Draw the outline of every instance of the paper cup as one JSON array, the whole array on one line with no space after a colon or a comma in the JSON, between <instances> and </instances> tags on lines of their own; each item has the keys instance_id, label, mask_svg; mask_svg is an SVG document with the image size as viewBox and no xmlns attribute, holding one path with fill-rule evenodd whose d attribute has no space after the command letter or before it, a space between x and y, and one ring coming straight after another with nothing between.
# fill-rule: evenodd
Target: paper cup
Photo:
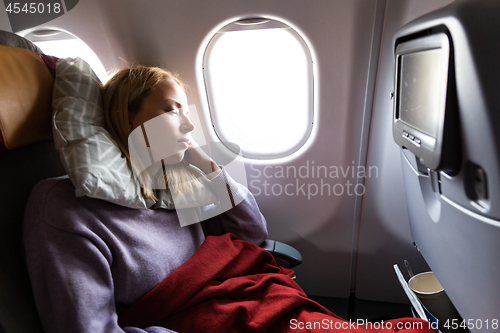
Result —
<instances>
[{"instance_id":1,"label":"paper cup","mask_svg":"<svg viewBox=\"0 0 500 333\"><path fill-rule=\"evenodd\" d=\"M461 317L448 297L444 289L439 282L433 272L425 272L413 276L409 281L409 287L413 290L427 310L438 319L439 319L440 323L439 327L442 332L458 332L462 329L456 330L448 330L442 326L447 322L448 319L450 324L452 319L458 319L459 324L462 320Z\"/></svg>"}]
</instances>

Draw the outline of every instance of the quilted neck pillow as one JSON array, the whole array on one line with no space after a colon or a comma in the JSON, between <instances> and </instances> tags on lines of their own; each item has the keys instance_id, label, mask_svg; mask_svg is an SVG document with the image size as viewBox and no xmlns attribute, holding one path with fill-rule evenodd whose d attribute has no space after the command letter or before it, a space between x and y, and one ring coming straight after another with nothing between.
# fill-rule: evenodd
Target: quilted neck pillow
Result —
<instances>
[{"instance_id":1,"label":"quilted neck pillow","mask_svg":"<svg viewBox=\"0 0 500 333\"><path fill-rule=\"evenodd\" d=\"M85 196L105 200L128 208L144 209L153 207L169 209L198 207L217 202L215 195L205 185L203 190L188 197L175 197L175 204L166 189L159 192L160 201L156 205L153 199L144 197L142 193L140 183L134 176L127 158L123 156L120 149L106 129L101 91L102 87L101 83L88 64L80 58L59 59L56 65L56 76L53 93L53 131L55 144L60 153L62 162L76 190L76 196ZM204 183L209 182L207 178L200 174L200 180ZM190 166L193 170L201 172L197 168Z\"/></svg>"}]
</instances>

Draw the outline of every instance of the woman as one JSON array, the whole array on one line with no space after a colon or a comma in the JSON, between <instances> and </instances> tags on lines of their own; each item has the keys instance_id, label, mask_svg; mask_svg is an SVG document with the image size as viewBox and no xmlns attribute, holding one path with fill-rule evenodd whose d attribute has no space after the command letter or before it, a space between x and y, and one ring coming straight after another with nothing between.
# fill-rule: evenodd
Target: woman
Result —
<instances>
[{"instance_id":1,"label":"woman","mask_svg":"<svg viewBox=\"0 0 500 333\"><path fill-rule=\"evenodd\" d=\"M175 210L158 209L136 210L88 197L75 197L73 185L67 177L42 181L35 187L29 200L25 216L25 243L28 267L39 314L46 332L107 332L171 332L165 328L151 327L144 329L133 327L119 327L117 320L118 314L135 302L191 257L204 240L204 234L200 223L181 227ZM188 196L206 186L219 198L226 198L229 188L232 202L240 202L231 209L204 222L205 233L215 235L231 232L257 245L267 237L266 223L253 197L246 188L234 182L225 170L196 148L191 136L194 127L187 112L187 98L181 82L169 72L153 67L138 66L117 73L104 87L104 108L108 129L125 156L130 159L127 141L131 132L150 120L161 117L172 153L163 159L160 178L167 181L167 187L171 194ZM143 189L144 195L157 200L159 193L155 184ZM196 173L187 165L193 165L207 175L208 181L200 182Z\"/></svg>"}]
</instances>

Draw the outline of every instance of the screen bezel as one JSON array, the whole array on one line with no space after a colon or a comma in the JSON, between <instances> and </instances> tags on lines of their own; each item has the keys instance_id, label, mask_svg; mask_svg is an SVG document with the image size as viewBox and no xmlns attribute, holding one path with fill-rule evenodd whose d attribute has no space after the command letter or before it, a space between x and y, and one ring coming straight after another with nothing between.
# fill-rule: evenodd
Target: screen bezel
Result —
<instances>
[{"instance_id":1,"label":"screen bezel","mask_svg":"<svg viewBox=\"0 0 500 333\"><path fill-rule=\"evenodd\" d=\"M395 65L393 109L393 133L394 139L398 145L411 151L419 158L421 163L433 170L438 170L441 162L444 131L445 116L447 97L447 91L450 67L450 42L448 36L444 33L437 33L437 34L426 36L403 42L397 45L395 52ZM437 121L436 137L427 134L415 127L400 119L399 100L400 102L400 78L402 74L401 67L401 62L402 56L436 49L440 49L442 53L441 65L444 72L440 79L439 86L441 99L439 101Z\"/></svg>"}]
</instances>

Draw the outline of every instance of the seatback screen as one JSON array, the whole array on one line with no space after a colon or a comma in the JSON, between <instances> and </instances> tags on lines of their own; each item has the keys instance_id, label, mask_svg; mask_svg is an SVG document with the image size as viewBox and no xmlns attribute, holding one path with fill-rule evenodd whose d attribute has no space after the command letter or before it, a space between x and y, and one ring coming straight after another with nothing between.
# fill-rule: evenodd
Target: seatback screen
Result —
<instances>
[{"instance_id":1,"label":"seatback screen","mask_svg":"<svg viewBox=\"0 0 500 333\"><path fill-rule=\"evenodd\" d=\"M406 54L401 56L401 66L399 82L399 116L400 120L420 131L432 137L436 138L438 129L439 119L444 100L443 91L443 75L447 74L443 68L442 53L442 49L439 48Z\"/></svg>"}]
</instances>

